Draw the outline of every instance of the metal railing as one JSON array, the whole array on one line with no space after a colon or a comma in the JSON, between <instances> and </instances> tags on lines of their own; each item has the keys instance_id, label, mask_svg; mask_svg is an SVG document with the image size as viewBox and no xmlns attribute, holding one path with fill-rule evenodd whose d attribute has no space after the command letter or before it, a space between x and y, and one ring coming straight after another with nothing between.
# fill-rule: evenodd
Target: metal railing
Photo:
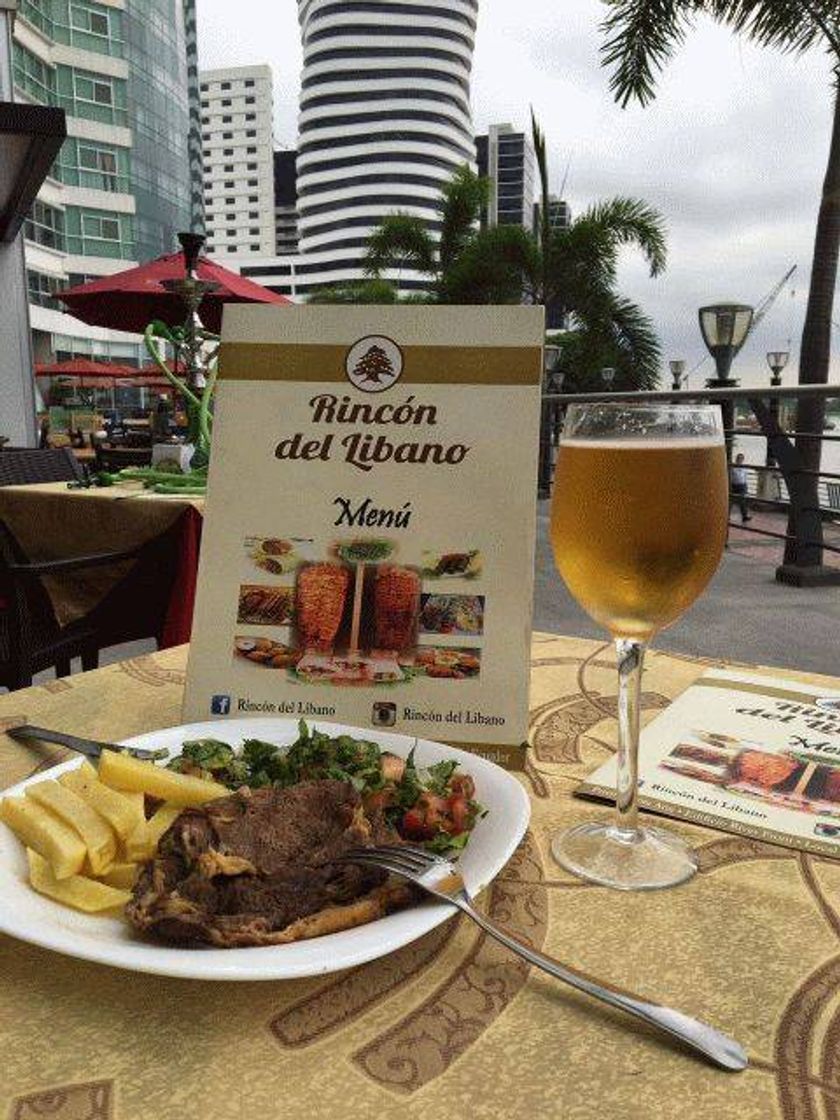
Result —
<instances>
[{"instance_id":1,"label":"metal railing","mask_svg":"<svg viewBox=\"0 0 840 1120\"><path fill-rule=\"evenodd\" d=\"M826 541L823 530L824 522L840 521L840 472L822 468L823 445L840 443L840 433L785 430L780 421L781 403L815 398L840 400L840 385L799 385L786 387L735 387L715 389L582 393L543 393L540 443L539 498L550 497L554 460L564 411L569 404L610 403L721 403L728 455L732 453L733 443L756 438L766 438L768 451L764 463L743 463L748 472L748 504L755 509L783 513L788 517L785 531L730 521L730 525L758 536L785 542L785 558L775 574L780 581L802 586L824 583L840 583L840 568L826 568L823 564L823 552L840 555L840 546ZM820 441L820 469L805 468L796 446L797 437ZM745 402L756 421L754 428L735 422L737 402ZM733 504L737 496L729 495Z\"/></svg>"}]
</instances>

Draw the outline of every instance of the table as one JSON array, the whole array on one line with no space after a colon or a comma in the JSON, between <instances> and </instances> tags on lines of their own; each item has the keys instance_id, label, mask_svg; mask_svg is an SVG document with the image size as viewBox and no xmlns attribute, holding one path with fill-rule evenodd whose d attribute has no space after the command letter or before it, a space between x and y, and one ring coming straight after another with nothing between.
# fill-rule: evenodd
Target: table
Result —
<instances>
[{"instance_id":1,"label":"table","mask_svg":"<svg viewBox=\"0 0 840 1120\"><path fill-rule=\"evenodd\" d=\"M575 881L552 862L547 845L554 830L605 812L570 796L576 781L611 751L616 729L613 656L601 643L536 634L532 662L532 758L523 780L533 803L532 825L520 851L483 899L490 913L517 934L584 972L699 1015L736 1036L750 1051L751 1067L740 1075L724 1074L694 1059L656 1034L536 973L459 918L381 961L328 978L229 985L133 975L74 960L0 937L0 1105L10 1120L212 1120L302 1117L354 1120L442 1117L557 1118L561 1120L811 1120L840 1114L840 864L679 822L670 825L697 849L702 870L694 880L669 892L626 895ZM0 698L0 730L24 720L102 738L119 737L178 722L187 650L179 647ZM646 720L687 687L709 663L653 652L646 672L643 703ZM37 756L0 733L0 785L7 786L63 755L48 748ZM838 681L799 674L798 678L835 686Z\"/></svg>"},{"instance_id":2,"label":"table","mask_svg":"<svg viewBox=\"0 0 840 1120\"><path fill-rule=\"evenodd\" d=\"M63 482L0 487L0 520L4 521L29 560L59 559L100 552L128 550L153 541L177 525L175 581L170 593L162 635L163 646L180 644L189 640L204 503L203 498L156 495L144 490L139 483L100 488L70 490ZM64 576L44 578L44 585L50 596L58 621L64 625L89 613L130 573L132 561Z\"/></svg>"}]
</instances>

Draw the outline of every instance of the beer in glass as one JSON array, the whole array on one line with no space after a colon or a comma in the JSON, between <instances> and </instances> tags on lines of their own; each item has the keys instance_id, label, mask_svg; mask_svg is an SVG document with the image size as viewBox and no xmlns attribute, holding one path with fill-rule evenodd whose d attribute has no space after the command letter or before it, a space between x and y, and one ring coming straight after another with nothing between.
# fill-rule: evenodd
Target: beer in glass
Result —
<instances>
[{"instance_id":1,"label":"beer in glass","mask_svg":"<svg viewBox=\"0 0 840 1120\"><path fill-rule=\"evenodd\" d=\"M679 839L663 831L637 825L639 695L644 649L654 634L680 617L705 588L719 564L725 542L728 516L728 477L720 410L713 406L595 404L568 408L557 459L550 531L557 567L573 596L590 616L608 630L615 640L619 672L619 729L617 815L612 824L585 824L555 838L552 849L562 866L588 879L625 890L668 886L688 878L696 868L691 851Z\"/></svg>"}]
</instances>

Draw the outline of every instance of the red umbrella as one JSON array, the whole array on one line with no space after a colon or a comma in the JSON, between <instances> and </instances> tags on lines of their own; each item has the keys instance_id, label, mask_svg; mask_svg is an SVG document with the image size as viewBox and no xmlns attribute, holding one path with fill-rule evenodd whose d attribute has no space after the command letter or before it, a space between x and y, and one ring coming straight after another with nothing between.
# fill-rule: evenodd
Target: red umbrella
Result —
<instances>
[{"instance_id":1,"label":"red umbrella","mask_svg":"<svg viewBox=\"0 0 840 1120\"><path fill-rule=\"evenodd\" d=\"M50 363L36 363L35 368L36 376L41 377L63 376L79 379L86 379L92 377L114 379L130 377L135 375L137 371L134 367L112 363L106 363L84 358L76 358L68 360Z\"/></svg>"},{"instance_id":2,"label":"red umbrella","mask_svg":"<svg viewBox=\"0 0 840 1120\"><path fill-rule=\"evenodd\" d=\"M145 366L137 375L133 377L131 383L135 386L141 386L149 388L158 388L166 390L171 393L176 393L177 389L159 372L156 373L152 372L153 367Z\"/></svg>"},{"instance_id":3,"label":"red umbrella","mask_svg":"<svg viewBox=\"0 0 840 1120\"><path fill-rule=\"evenodd\" d=\"M184 279L185 273L185 259L183 251L160 257L146 264L109 276L100 278L57 294L74 316L89 324L141 334L152 320L159 319L171 326L182 324L186 315L185 305L180 296L166 289L161 281ZM223 304L230 302L252 302L276 304L291 304L290 300L237 274L203 257L199 257L196 269L198 279L215 283L217 287L206 295L199 308L199 315L206 328L216 333L220 331Z\"/></svg>"}]
</instances>

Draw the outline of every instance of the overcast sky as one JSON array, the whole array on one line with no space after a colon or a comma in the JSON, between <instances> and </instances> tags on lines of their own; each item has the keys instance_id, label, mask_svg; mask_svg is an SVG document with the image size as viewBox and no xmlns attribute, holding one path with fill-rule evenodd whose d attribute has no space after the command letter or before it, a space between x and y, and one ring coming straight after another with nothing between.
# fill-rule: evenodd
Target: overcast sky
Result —
<instances>
[{"instance_id":1,"label":"overcast sky","mask_svg":"<svg viewBox=\"0 0 840 1120\"><path fill-rule=\"evenodd\" d=\"M785 381L795 381L816 217L830 134L831 87L828 60L817 51L799 60L753 47L710 23L701 22L661 80L656 101L650 107L621 110L612 100L598 54L603 5L597 0L481 0L471 96L476 131L501 120L525 129L531 102L547 134L553 190L557 194L568 167L565 194L576 214L597 200L621 194L643 198L661 211L668 225L669 269L654 281L629 253L621 266L621 288L653 317L663 341L664 358L684 357L693 368L705 354L696 323L696 309L703 303L734 300L756 305L795 262L799 270L742 352L734 372L750 382L766 379L765 351L792 348L792 360ZM295 0L198 0L200 65L204 67L269 63L275 76L276 143L281 147L295 147L301 58ZM692 387L711 374L710 360L692 376Z\"/></svg>"}]
</instances>

